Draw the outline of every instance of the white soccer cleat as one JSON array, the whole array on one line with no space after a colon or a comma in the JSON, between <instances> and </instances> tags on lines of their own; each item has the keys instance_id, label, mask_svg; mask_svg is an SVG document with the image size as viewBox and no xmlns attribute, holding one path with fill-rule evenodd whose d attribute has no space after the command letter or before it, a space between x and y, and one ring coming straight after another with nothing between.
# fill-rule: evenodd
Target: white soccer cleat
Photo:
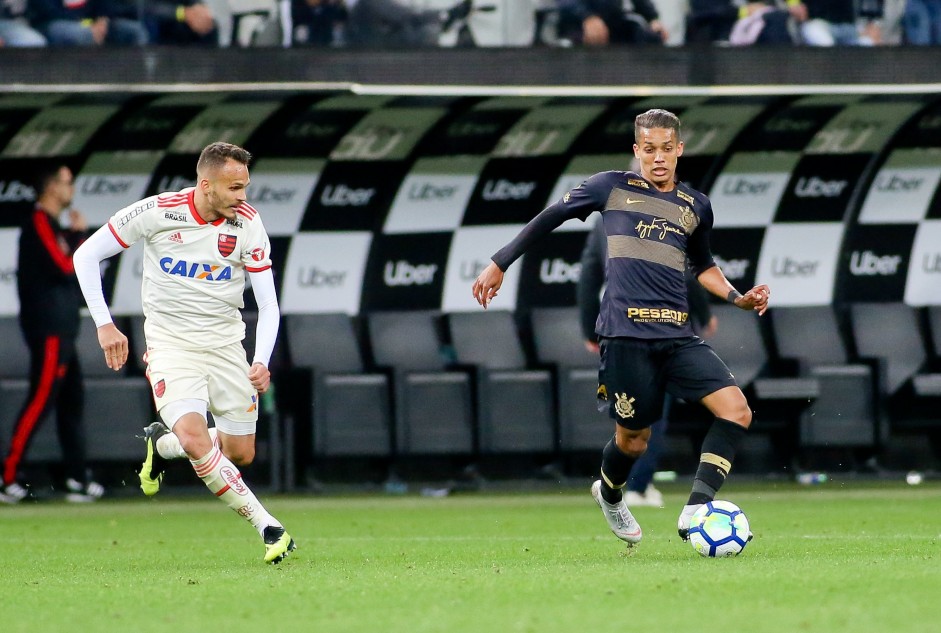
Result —
<instances>
[{"instance_id":1,"label":"white soccer cleat","mask_svg":"<svg viewBox=\"0 0 941 633\"><path fill-rule=\"evenodd\" d=\"M591 493L596 502L602 510L606 520L612 532L620 539L631 545L639 543L642 537L642 529L630 511L624 499L616 504L610 504L601 496L601 480L596 480L591 487Z\"/></svg>"},{"instance_id":2,"label":"white soccer cleat","mask_svg":"<svg viewBox=\"0 0 941 633\"><path fill-rule=\"evenodd\" d=\"M698 509L702 507L705 504L694 504L690 505L685 505L678 519L677 527L678 531L678 534L683 541L687 541L689 537L688 533L692 517Z\"/></svg>"}]
</instances>

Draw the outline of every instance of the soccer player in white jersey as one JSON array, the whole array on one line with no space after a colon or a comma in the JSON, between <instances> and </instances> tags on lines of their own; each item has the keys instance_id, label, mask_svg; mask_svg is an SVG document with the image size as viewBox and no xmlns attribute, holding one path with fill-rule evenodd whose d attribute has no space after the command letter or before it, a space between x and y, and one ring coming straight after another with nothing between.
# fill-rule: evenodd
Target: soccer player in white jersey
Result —
<instances>
[{"instance_id":1,"label":"soccer player in white jersey","mask_svg":"<svg viewBox=\"0 0 941 633\"><path fill-rule=\"evenodd\" d=\"M280 315L270 261L270 242L257 211L246 203L251 153L235 145L219 142L204 147L197 164L196 187L152 196L120 210L74 254L75 267L85 300L98 328L98 337L108 367L117 371L128 361L128 339L114 324L103 294L98 264L140 240L144 245L142 292L147 371L157 409L162 420L145 428L147 454L139 475L143 492L150 497L158 492L167 460L186 457L209 490L255 527L265 542L265 562L278 563L295 549L295 543L279 521L268 512L245 483L237 466L250 464L254 457L259 395L265 393L270 384L269 360L276 340ZM242 343L246 329L241 317L246 271L250 276L258 308L256 347L250 367ZM207 410L213 413L215 429L208 429Z\"/></svg>"}]
</instances>

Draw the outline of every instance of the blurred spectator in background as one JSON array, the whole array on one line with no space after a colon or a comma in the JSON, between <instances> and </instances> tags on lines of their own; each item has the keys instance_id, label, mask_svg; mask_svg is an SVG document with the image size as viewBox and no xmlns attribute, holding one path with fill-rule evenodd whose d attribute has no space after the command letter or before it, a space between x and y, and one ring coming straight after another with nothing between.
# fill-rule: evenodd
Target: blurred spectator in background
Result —
<instances>
[{"instance_id":1,"label":"blurred spectator in background","mask_svg":"<svg viewBox=\"0 0 941 633\"><path fill-rule=\"evenodd\" d=\"M858 0L858 8L856 0L805 0L809 17L801 26L801 37L803 44L811 46L833 46L837 45L868 46L881 43L881 28L876 21L883 16L883 0ZM861 28L857 23L858 18L865 22L865 26Z\"/></svg>"},{"instance_id":2,"label":"blurred spectator in background","mask_svg":"<svg viewBox=\"0 0 941 633\"><path fill-rule=\"evenodd\" d=\"M789 2L783 7L771 2L737 2L733 0L691 0L687 23L686 43L727 43L738 46L749 45L792 45L796 43L797 25L807 19L807 7L799 1Z\"/></svg>"},{"instance_id":3,"label":"blurred spectator in background","mask_svg":"<svg viewBox=\"0 0 941 633\"><path fill-rule=\"evenodd\" d=\"M29 0L28 11L32 25L44 35L51 46L145 45L148 40L146 30L140 20L124 17L120 17L128 12L128 5L122 4L121 0Z\"/></svg>"},{"instance_id":4,"label":"blurred spectator in background","mask_svg":"<svg viewBox=\"0 0 941 633\"><path fill-rule=\"evenodd\" d=\"M340 46L345 45L345 27L348 16L347 9L343 0L292 0L291 9L293 28L293 36L292 43L296 46L315 46L319 47Z\"/></svg>"},{"instance_id":5,"label":"blurred spectator in background","mask_svg":"<svg viewBox=\"0 0 941 633\"><path fill-rule=\"evenodd\" d=\"M907 0L903 20L905 42L914 45L941 45L941 0Z\"/></svg>"},{"instance_id":6,"label":"blurred spectator in background","mask_svg":"<svg viewBox=\"0 0 941 633\"><path fill-rule=\"evenodd\" d=\"M27 0L0 0L0 46L19 47L41 47L46 45L46 38L30 26L26 20L26 6Z\"/></svg>"},{"instance_id":7,"label":"blurred spectator in background","mask_svg":"<svg viewBox=\"0 0 941 633\"><path fill-rule=\"evenodd\" d=\"M414 47L437 46L440 33L448 28L454 21L466 18L472 7L472 0L462 0L448 10L425 10L417 9L395 0L346 0L349 16L347 27L348 41L351 46L376 48L397 47Z\"/></svg>"},{"instance_id":8,"label":"blurred spectator in background","mask_svg":"<svg viewBox=\"0 0 941 633\"><path fill-rule=\"evenodd\" d=\"M18 481L21 464L38 429L51 412L56 411L57 428L65 469L67 500L74 502L94 501L103 495L104 488L90 478L86 467L83 417L84 399L83 379L76 352L76 342L80 321L79 309L82 299L72 260L73 252L87 236L87 226L83 215L70 207L74 192L73 175L69 167L56 165L39 173L36 182L36 206L23 224L19 240L17 275L17 286L20 303L20 326L30 351L30 376L28 393L15 423L3 464L0 503L17 503L32 496L32 491ZM66 218L68 228L62 227Z\"/></svg>"},{"instance_id":9,"label":"blurred spectator in background","mask_svg":"<svg viewBox=\"0 0 941 633\"><path fill-rule=\"evenodd\" d=\"M669 36L651 0L632 0L628 3L623 0L556 0L559 11L559 35L583 46L604 46L610 44L662 44Z\"/></svg>"},{"instance_id":10,"label":"blurred spectator in background","mask_svg":"<svg viewBox=\"0 0 941 633\"><path fill-rule=\"evenodd\" d=\"M218 31L214 15L209 6L199 0L144 0L143 9L143 20L148 32L149 41L154 44L216 46L218 42Z\"/></svg>"}]
</instances>

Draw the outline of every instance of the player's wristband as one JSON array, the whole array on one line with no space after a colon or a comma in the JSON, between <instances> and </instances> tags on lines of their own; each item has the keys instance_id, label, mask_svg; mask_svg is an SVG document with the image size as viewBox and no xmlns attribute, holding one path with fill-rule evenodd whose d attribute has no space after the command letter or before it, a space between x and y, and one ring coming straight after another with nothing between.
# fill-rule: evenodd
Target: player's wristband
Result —
<instances>
[{"instance_id":1,"label":"player's wristband","mask_svg":"<svg viewBox=\"0 0 941 633\"><path fill-rule=\"evenodd\" d=\"M185 5L178 5L176 9L175 15L177 22L185 22Z\"/></svg>"},{"instance_id":2,"label":"player's wristband","mask_svg":"<svg viewBox=\"0 0 941 633\"><path fill-rule=\"evenodd\" d=\"M726 300L730 303L734 305L736 299L742 297L742 296L737 290L733 289L728 293Z\"/></svg>"}]
</instances>

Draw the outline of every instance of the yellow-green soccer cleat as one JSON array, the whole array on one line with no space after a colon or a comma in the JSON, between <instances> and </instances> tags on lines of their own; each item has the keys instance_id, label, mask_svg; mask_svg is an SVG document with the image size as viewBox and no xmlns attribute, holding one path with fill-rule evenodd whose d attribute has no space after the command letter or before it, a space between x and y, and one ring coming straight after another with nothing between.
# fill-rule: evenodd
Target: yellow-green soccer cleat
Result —
<instances>
[{"instance_id":1,"label":"yellow-green soccer cleat","mask_svg":"<svg viewBox=\"0 0 941 633\"><path fill-rule=\"evenodd\" d=\"M283 527L273 526L269 526L264 529L263 536L266 550L264 558L265 563L278 564L292 552L296 549L296 545L291 536L287 533Z\"/></svg>"},{"instance_id":2,"label":"yellow-green soccer cleat","mask_svg":"<svg viewBox=\"0 0 941 633\"><path fill-rule=\"evenodd\" d=\"M157 421L144 428L144 438L146 445L146 455L139 473L140 487L144 494L148 496L153 496L159 491L163 476L168 460L159 455L156 446L157 439L171 432L161 421Z\"/></svg>"}]
</instances>

